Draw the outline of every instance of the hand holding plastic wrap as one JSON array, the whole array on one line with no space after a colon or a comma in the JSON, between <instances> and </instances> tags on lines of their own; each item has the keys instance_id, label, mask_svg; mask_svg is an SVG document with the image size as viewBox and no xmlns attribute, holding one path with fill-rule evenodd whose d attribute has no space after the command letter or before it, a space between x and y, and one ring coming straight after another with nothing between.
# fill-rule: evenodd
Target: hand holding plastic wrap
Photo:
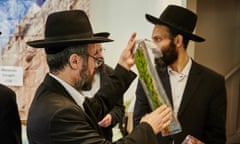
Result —
<instances>
[{"instance_id":1,"label":"hand holding plastic wrap","mask_svg":"<svg viewBox=\"0 0 240 144\"><path fill-rule=\"evenodd\" d=\"M181 143L184 144L205 144L203 142L196 138L190 135L187 135L183 142Z\"/></svg>"}]
</instances>

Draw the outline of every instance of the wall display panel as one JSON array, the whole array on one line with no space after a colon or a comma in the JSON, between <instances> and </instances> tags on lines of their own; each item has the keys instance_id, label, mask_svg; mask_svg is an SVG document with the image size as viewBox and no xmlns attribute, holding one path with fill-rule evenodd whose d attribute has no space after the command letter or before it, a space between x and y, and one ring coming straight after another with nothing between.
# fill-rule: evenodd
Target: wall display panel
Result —
<instances>
[{"instance_id":1,"label":"wall display panel","mask_svg":"<svg viewBox=\"0 0 240 144\"><path fill-rule=\"evenodd\" d=\"M24 71L22 74L12 78L11 80L18 79L22 79L22 85L17 84L13 82L11 83L5 82L0 80L0 83L4 83L10 87L16 92L17 96L17 101L19 109L20 116L24 123L27 118L27 114L35 92L37 88L42 81L45 75L48 71L45 56L44 49L34 49L25 44L27 41L41 39L44 37L43 33L46 19L48 15L53 12L64 10L79 9L84 10L88 15L89 7L89 0L0 0L0 31L3 33L0 36L0 69L0 75L2 70L6 71L5 67L7 68L10 66L15 70L14 68L20 68ZM15 74L19 72L16 70Z\"/></svg>"}]
</instances>

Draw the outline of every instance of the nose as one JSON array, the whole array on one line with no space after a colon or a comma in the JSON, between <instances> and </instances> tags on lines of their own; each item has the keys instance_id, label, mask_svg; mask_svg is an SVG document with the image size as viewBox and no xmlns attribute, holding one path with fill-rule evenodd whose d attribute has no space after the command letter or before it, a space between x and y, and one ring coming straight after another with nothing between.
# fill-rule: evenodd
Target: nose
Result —
<instances>
[{"instance_id":1,"label":"nose","mask_svg":"<svg viewBox=\"0 0 240 144\"><path fill-rule=\"evenodd\" d=\"M100 57L99 57L96 59L97 67L101 66L104 62L104 59Z\"/></svg>"}]
</instances>

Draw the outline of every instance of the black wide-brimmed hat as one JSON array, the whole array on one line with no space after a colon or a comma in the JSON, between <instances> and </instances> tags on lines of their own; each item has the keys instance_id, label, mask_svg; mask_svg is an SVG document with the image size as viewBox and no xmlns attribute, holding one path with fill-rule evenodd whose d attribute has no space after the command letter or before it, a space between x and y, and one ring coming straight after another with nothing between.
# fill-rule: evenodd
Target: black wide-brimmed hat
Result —
<instances>
[{"instance_id":1,"label":"black wide-brimmed hat","mask_svg":"<svg viewBox=\"0 0 240 144\"><path fill-rule=\"evenodd\" d=\"M110 34L109 32L98 32L100 33L95 33L94 36L99 37L103 37L107 38L111 35Z\"/></svg>"},{"instance_id":2,"label":"black wide-brimmed hat","mask_svg":"<svg viewBox=\"0 0 240 144\"><path fill-rule=\"evenodd\" d=\"M45 31L45 39L32 41L27 42L27 44L33 47L38 48L46 48L46 52L49 53L56 53L69 46L80 45L84 44L97 43L107 42L114 41L105 37L95 36L94 36L90 22L85 12L81 10L69 10L67 11L62 11L53 13L49 15L46 22Z\"/></svg>"},{"instance_id":3,"label":"black wide-brimmed hat","mask_svg":"<svg viewBox=\"0 0 240 144\"><path fill-rule=\"evenodd\" d=\"M185 8L179 6L173 5L169 5L162 13L159 18L157 18L148 14L146 14L146 19L150 22L154 24L162 24L174 29L180 33L187 37L191 40L199 42L205 41L205 39L201 37L194 34L193 33L197 20L197 15L191 11Z\"/></svg>"}]
</instances>

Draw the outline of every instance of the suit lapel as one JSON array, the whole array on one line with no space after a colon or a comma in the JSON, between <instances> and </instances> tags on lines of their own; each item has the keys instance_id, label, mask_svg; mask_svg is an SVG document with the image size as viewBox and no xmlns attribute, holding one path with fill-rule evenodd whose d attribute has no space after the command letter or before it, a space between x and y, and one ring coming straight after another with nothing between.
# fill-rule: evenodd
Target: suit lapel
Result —
<instances>
[{"instance_id":1,"label":"suit lapel","mask_svg":"<svg viewBox=\"0 0 240 144\"><path fill-rule=\"evenodd\" d=\"M88 101L90 100L86 99L83 105L84 105L84 108L86 113L85 114L89 122L89 124L90 122L92 126L102 135L103 135L103 133L101 129L100 128L97 123L98 121L92 110L92 109L88 103L90 102Z\"/></svg>"},{"instance_id":2,"label":"suit lapel","mask_svg":"<svg viewBox=\"0 0 240 144\"><path fill-rule=\"evenodd\" d=\"M170 84L169 77L167 70L167 69L166 67L162 68L160 68L156 67L157 73L158 71L159 76L164 88L170 103L171 103L172 107L173 106L173 102L172 97L171 88Z\"/></svg>"},{"instance_id":3,"label":"suit lapel","mask_svg":"<svg viewBox=\"0 0 240 144\"><path fill-rule=\"evenodd\" d=\"M178 118L183 113L184 109L186 109L187 106L190 102L194 92L195 92L195 91L199 86L201 79L202 79L200 73L201 75L199 68L197 67L199 67L197 63L193 61L189 76L187 81L185 89L183 95L181 103L178 114Z\"/></svg>"}]
</instances>

